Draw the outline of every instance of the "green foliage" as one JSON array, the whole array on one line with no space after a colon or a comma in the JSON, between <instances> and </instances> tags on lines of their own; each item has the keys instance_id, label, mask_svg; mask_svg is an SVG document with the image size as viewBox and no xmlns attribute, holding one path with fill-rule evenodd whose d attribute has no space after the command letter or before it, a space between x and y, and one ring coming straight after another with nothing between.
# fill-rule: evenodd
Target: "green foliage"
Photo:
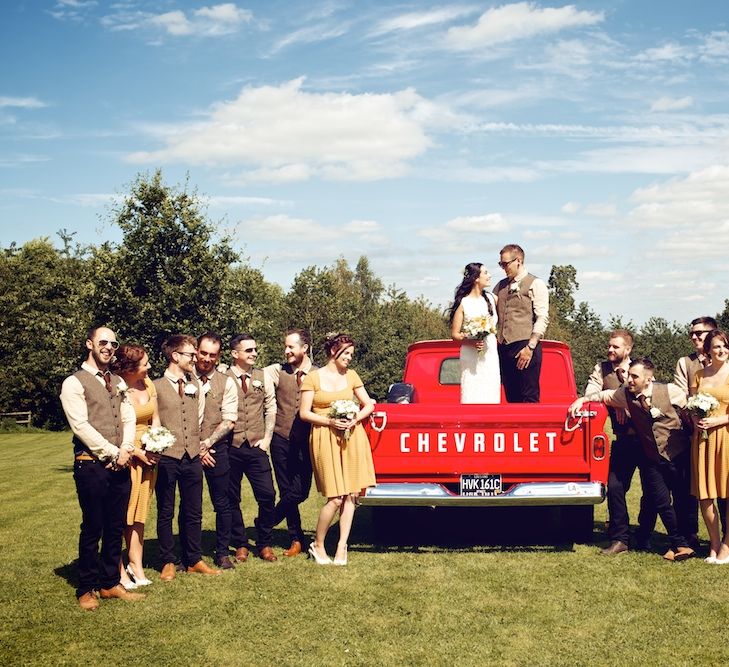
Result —
<instances>
[{"instance_id":1,"label":"green foliage","mask_svg":"<svg viewBox=\"0 0 729 667\"><path fill-rule=\"evenodd\" d=\"M726 332L729 331L729 299L725 299L724 304L724 308L722 312L717 314L716 317L718 327Z\"/></svg>"}]
</instances>

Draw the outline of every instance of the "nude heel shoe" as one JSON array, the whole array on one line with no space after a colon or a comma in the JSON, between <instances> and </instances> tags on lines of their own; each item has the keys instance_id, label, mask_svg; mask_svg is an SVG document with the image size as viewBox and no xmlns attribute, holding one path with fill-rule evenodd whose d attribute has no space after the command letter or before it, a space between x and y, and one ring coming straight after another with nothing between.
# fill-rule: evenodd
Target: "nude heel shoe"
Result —
<instances>
[{"instance_id":1,"label":"nude heel shoe","mask_svg":"<svg viewBox=\"0 0 729 667\"><path fill-rule=\"evenodd\" d=\"M345 558L341 559L334 558L333 563L333 565L342 566L346 566L347 564L347 547L345 544L344 551L344 557Z\"/></svg>"},{"instance_id":2,"label":"nude heel shoe","mask_svg":"<svg viewBox=\"0 0 729 667\"><path fill-rule=\"evenodd\" d=\"M331 559L327 556L322 557L318 552L313 542L309 546L308 551L309 555L314 559L317 565L331 565L332 563Z\"/></svg>"}]
</instances>

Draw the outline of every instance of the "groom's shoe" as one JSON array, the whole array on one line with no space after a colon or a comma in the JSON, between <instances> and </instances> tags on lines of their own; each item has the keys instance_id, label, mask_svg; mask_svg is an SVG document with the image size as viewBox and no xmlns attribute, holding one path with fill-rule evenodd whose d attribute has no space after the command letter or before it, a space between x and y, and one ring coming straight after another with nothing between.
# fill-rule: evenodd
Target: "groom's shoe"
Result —
<instances>
[{"instance_id":1,"label":"groom's shoe","mask_svg":"<svg viewBox=\"0 0 729 667\"><path fill-rule=\"evenodd\" d=\"M114 598L130 602L142 600L146 597L145 594L127 592L119 583L117 585L109 589L100 589L100 597L103 599L110 599Z\"/></svg>"},{"instance_id":2,"label":"groom's shoe","mask_svg":"<svg viewBox=\"0 0 729 667\"><path fill-rule=\"evenodd\" d=\"M78 599L78 603L80 608L86 611L96 611L99 606L99 602L94 591L88 591L80 596Z\"/></svg>"}]
</instances>

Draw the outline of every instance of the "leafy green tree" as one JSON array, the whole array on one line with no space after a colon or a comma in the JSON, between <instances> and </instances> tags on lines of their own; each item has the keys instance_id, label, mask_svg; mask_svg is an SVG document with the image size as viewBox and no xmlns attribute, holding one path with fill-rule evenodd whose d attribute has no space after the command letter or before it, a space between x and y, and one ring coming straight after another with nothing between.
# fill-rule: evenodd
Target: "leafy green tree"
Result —
<instances>
[{"instance_id":1,"label":"leafy green tree","mask_svg":"<svg viewBox=\"0 0 729 667\"><path fill-rule=\"evenodd\" d=\"M633 357L640 356L647 356L652 360L656 368L656 379L663 382L672 381L677 360L694 349L687 345L686 327L675 322L670 323L663 318L652 317L640 328Z\"/></svg>"},{"instance_id":2,"label":"leafy green tree","mask_svg":"<svg viewBox=\"0 0 729 667\"><path fill-rule=\"evenodd\" d=\"M718 327L726 332L729 332L729 299L725 299L724 304L724 308L722 312L716 314L716 318Z\"/></svg>"},{"instance_id":3,"label":"leafy green tree","mask_svg":"<svg viewBox=\"0 0 729 667\"><path fill-rule=\"evenodd\" d=\"M554 308L555 314L558 320L565 321L570 320L575 309L574 291L580 288L576 278L577 273L575 267L571 265L553 265L550 272L550 276L548 282L548 287L550 291L550 301Z\"/></svg>"}]
</instances>

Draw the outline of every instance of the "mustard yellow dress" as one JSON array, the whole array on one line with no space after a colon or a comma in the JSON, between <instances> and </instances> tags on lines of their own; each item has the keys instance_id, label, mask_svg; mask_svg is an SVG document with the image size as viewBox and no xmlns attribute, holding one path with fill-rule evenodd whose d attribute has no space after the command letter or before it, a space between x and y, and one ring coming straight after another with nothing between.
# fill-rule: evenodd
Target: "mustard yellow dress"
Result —
<instances>
[{"instance_id":1,"label":"mustard yellow dress","mask_svg":"<svg viewBox=\"0 0 729 667\"><path fill-rule=\"evenodd\" d=\"M157 477L157 466L149 466L134 458L130 464L131 484L131 491L126 520L128 526L134 523L145 523L149 511ZM153 415L156 409L157 401L157 394L153 383L148 377L144 381L149 400L144 406L132 403L136 416L136 423L135 446L141 448L141 435L151 426Z\"/></svg>"},{"instance_id":2,"label":"mustard yellow dress","mask_svg":"<svg viewBox=\"0 0 729 667\"><path fill-rule=\"evenodd\" d=\"M312 425L310 440L310 451L314 475L317 488L322 495L328 498L360 492L364 488L375 485L375 474L371 450L367 435L362 424L358 423L353 429L349 439L344 440L343 431L326 426ZM354 400L354 389L364 385L355 370L346 370L347 385L345 389L335 392L321 390L319 371L314 371L306 375L302 383L301 390L314 390L313 409L316 414L328 416L331 405L335 400Z\"/></svg>"},{"instance_id":3,"label":"mustard yellow dress","mask_svg":"<svg viewBox=\"0 0 729 667\"><path fill-rule=\"evenodd\" d=\"M692 474L691 493L699 499L722 498L729 498L729 426L724 425L709 429L707 438L703 440L701 430L695 427L692 442ZM713 412L711 416L720 416L729 412L729 379L724 385L716 387L707 387L703 381L703 372L699 370L696 376L695 389L694 393L700 392L714 396L719 402L719 407Z\"/></svg>"}]
</instances>

